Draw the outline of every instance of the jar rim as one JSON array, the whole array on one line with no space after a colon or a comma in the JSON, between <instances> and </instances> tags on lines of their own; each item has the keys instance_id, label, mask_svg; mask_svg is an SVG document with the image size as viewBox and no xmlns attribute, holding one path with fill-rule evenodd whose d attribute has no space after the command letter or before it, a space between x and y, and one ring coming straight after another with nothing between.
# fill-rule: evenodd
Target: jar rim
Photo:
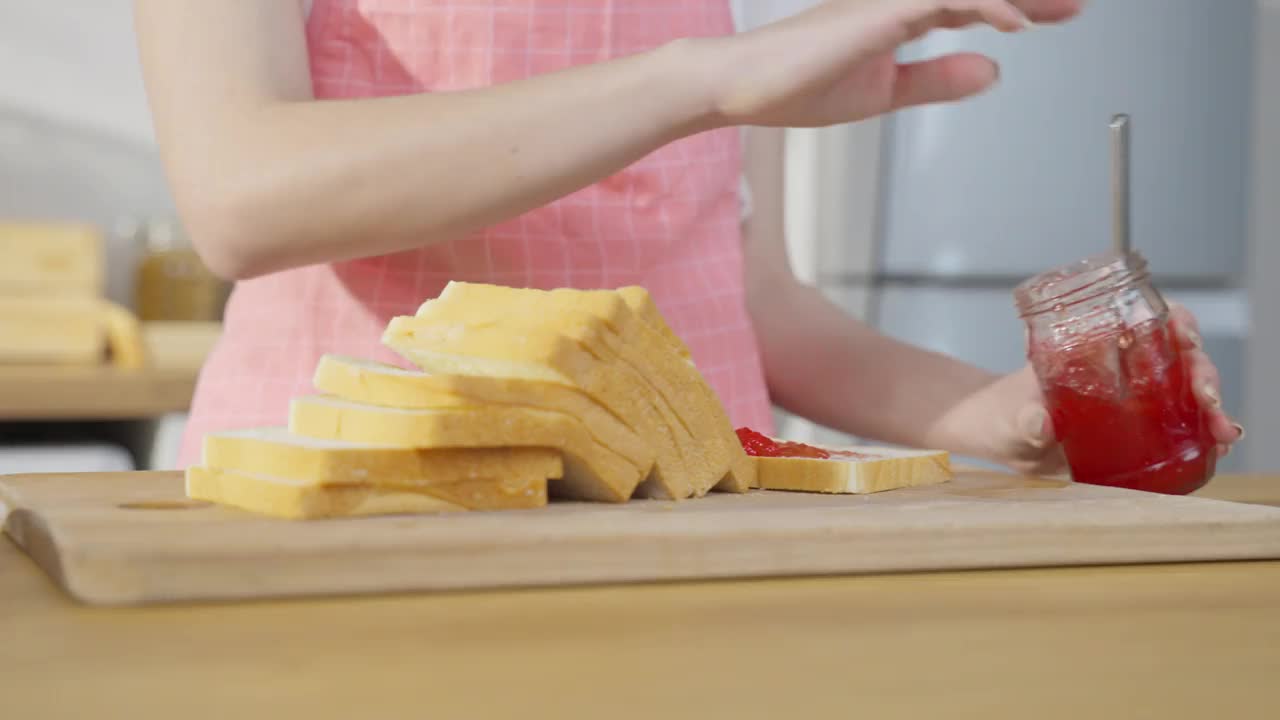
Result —
<instances>
[{"instance_id":1,"label":"jar rim","mask_svg":"<svg viewBox=\"0 0 1280 720\"><path fill-rule=\"evenodd\" d=\"M1022 318L1051 311L1059 312L1066 308L1095 299L1102 295L1145 281L1149 275L1145 258L1137 251L1122 253L1115 250L1097 254L1042 272L1018 284L1014 290L1015 303Z\"/></svg>"}]
</instances>

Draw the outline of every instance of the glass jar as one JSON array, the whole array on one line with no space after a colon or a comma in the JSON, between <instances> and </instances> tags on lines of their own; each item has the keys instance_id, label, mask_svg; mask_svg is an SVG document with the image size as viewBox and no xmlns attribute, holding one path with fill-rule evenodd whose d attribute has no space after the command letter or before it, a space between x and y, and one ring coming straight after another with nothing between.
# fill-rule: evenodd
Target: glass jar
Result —
<instances>
[{"instance_id":1,"label":"glass jar","mask_svg":"<svg viewBox=\"0 0 1280 720\"><path fill-rule=\"evenodd\" d=\"M1170 327L1167 303L1150 281L1146 260L1138 253L1109 253L1051 270L1027 280L1015 289L1015 302L1027 328L1027 354L1040 383L1056 433L1063 446L1074 481L1171 494L1187 494L1203 486L1214 475L1217 446L1209 431L1207 417L1194 395L1189 370Z\"/></svg>"},{"instance_id":2,"label":"glass jar","mask_svg":"<svg viewBox=\"0 0 1280 720\"><path fill-rule=\"evenodd\" d=\"M138 228L135 236L140 245L141 259L137 268L135 282L136 295L135 304L140 320L145 322L164 321L220 321L228 285L208 270L177 225L163 221L152 221Z\"/></svg>"}]
</instances>

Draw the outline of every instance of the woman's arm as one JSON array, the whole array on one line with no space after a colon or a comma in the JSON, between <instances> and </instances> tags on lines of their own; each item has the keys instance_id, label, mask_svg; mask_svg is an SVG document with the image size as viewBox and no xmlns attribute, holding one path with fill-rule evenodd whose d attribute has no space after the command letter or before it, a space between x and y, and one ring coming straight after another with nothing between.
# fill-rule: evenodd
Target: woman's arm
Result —
<instances>
[{"instance_id":1,"label":"woman's arm","mask_svg":"<svg viewBox=\"0 0 1280 720\"><path fill-rule=\"evenodd\" d=\"M751 128L747 136L747 175L756 208L744 227L749 310L760 341L768 386L774 399L789 411L860 437L909 446L935 448L1003 463L1018 471L1050 474L1064 469L1064 459L1031 366L999 377L957 360L893 340L841 311L814 289L801 284L791 272L786 254L783 215L783 133L779 130ZM1195 318L1183 308L1173 307L1172 320L1200 402L1209 416L1209 426L1223 454L1243 436L1243 429L1222 411L1217 369L1200 345Z\"/></svg>"},{"instance_id":2,"label":"woman's arm","mask_svg":"<svg viewBox=\"0 0 1280 720\"><path fill-rule=\"evenodd\" d=\"M793 274L786 254L783 211L783 130L752 128L746 132L746 170L755 208L744 226L749 310L758 333L770 395L786 410L856 436L910 446L943 448L971 455L991 457L995 449L974 440L965 401L998 378L959 361L893 340L849 315L824 298L818 290L801 284Z\"/></svg>"},{"instance_id":3,"label":"woman's arm","mask_svg":"<svg viewBox=\"0 0 1280 720\"><path fill-rule=\"evenodd\" d=\"M537 207L611 174L666 143L704 127L711 108L687 67L679 45L602 65L593 65L482 90L366 100L314 102L300 4L275 0L137 0L136 17L141 55L156 127L178 206L206 262L221 275L241 278L312 263L383 254L455 237Z\"/></svg>"},{"instance_id":4,"label":"woman's arm","mask_svg":"<svg viewBox=\"0 0 1280 720\"><path fill-rule=\"evenodd\" d=\"M1081 0L831 0L813 10L749 33L728 37L673 42L647 53L481 89L377 99L317 101L312 97L301 3L281 0L135 0L136 21L143 66L157 133L179 210L202 256L215 271L231 277L246 277L306 264L383 254L447 240L518 215L608 176L668 142L702 130L731 125L806 126L852 121L907 105L958 99L986 89L996 76L993 62L968 53L898 67L892 52L903 43L936 29L986 23L1009 33L1025 28L1026 18L1062 21L1077 11Z\"/></svg>"}]
</instances>

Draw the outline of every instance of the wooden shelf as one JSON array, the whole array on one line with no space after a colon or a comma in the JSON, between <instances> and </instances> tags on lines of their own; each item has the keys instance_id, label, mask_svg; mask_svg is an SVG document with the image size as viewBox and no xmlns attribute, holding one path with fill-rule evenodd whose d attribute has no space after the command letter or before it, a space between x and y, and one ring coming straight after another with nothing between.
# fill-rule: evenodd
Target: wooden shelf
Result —
<instances>
[{"instance_id":1,"label":"wooden shelf","mask_svg":"<svg viewBox=\"0 0 1280 720\"><path fill-rule=\"evenodd\" d=\"M114 420L147 418L188 410L199 371L195 368L151 368L139 370L124 370L113 367L46 367L0 366L0 421L37 420Z\"/></svg>"},{"instance_id":2,"label":"wooden shelf","mask_svg":"<svg viewBox=\"0 0 1280 720\"><path fill-rule=\"evenodd\" d=\"M110 366L34 366L0 365L0 421L55 420L118 420L151 418L174 412L183 412L189 408L200 369L220 335L221 324L205 322L159 322L142 324L141 330L150 366L136 371Z\"/></svg>"}]
</instances>

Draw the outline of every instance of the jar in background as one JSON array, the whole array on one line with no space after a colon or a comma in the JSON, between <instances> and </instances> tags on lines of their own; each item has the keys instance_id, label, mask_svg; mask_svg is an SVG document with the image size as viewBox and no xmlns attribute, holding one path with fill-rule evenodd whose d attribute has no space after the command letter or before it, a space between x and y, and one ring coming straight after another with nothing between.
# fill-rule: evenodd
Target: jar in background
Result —
<instances>
[{"instance_id":1,"label":"jar in background","mask_svg":"<svg viewBox=\"0 0 1280 720\"><path fill-rule=\"evenodd\" d=\"M152 221L140 227L135 236L140 246L141 258L137 268L135 280L135 304L139 317L143 322L160 321L220 321L228 285L208 270L177 225L163 221Z\"/></svg>"},{"instance_id":2,"label":"jar in background","mask_svg":"<svg viewBox=\"0 0 1280 720\"><path fill-rule=\"evenodd\" d=\"M1217 448L1208 427L1207 417L1193 393L1189 369L1170 328L1168 306L1151 282L1145 259L1139 253L1098 255L1036 276L1015 288L1015 302L1028 330L1028 356L1041 385L1058 439L1063 446L1074 481L1171 494L1187 494L1203 486L1214 474Z\"/></svg>"}]
</instances>

